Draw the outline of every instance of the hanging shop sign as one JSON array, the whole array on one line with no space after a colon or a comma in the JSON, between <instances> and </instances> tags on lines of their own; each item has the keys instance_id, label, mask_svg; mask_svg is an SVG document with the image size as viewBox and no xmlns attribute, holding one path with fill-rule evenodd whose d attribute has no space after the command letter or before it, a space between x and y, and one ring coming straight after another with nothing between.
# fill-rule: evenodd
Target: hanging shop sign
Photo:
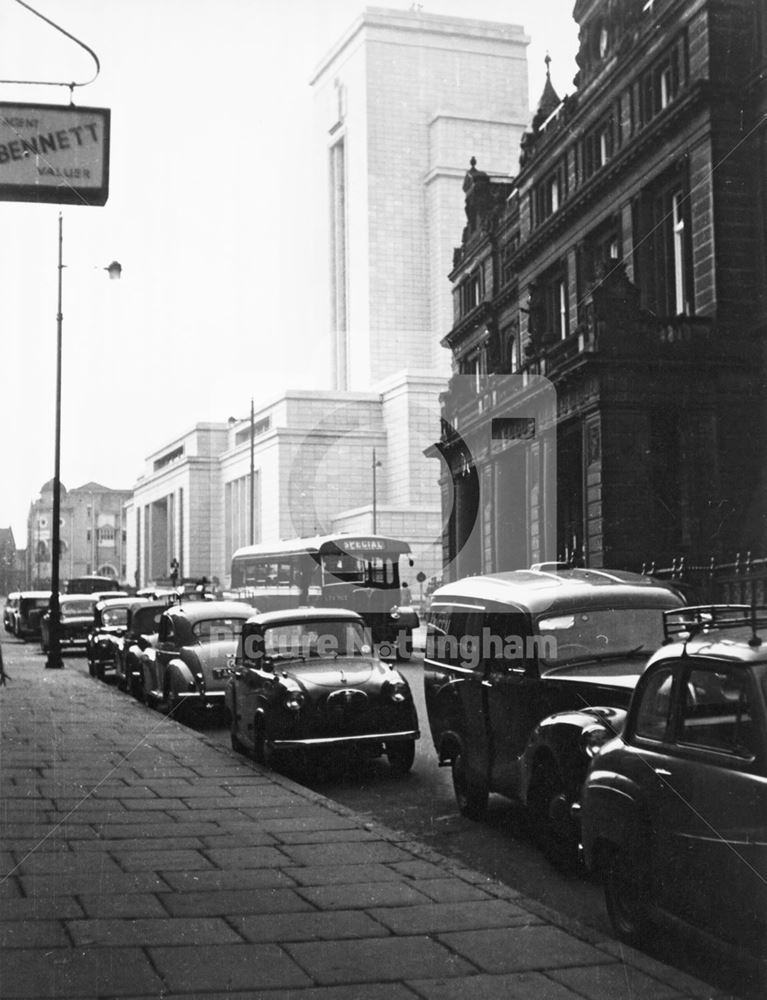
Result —
<instances>
[{"instance_id":1,"label":"hanging shop sign","mask_svg":"<svg viewBox=\"0 0 767 1000\"><path fill-rule=\"evenodd\" d=\"M104 206L108 198L110 109L0 102L0 200Z\"/></svg>"}]
</instances>

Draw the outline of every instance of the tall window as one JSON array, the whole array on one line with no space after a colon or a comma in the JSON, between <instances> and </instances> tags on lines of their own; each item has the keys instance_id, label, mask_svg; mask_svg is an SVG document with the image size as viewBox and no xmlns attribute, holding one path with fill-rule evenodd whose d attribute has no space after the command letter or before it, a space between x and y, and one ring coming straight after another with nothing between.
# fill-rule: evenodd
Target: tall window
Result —
<instances>
[{"instance_id":1,"label":"tall window","mask_svg":"<svg viewBox=\"0 0 767 1000\"><path fill-rule=\"evenodd\" d=\"M330 196L331 218L330 230L331 242L331 289L332 327L334 339L334 369L335 388L343 390L348 388L348 355L349 351L347 265L348 250L347 244L346 170L345 144L342 136L330 149Z\"/></svg>"},{"instance_id":2,"label":"tall window","mask_svg":"<svg viewBox=\"0 0 767 1000\"><path fill-rule=\"evenodd\" d=\"M680 315L691 315L695 312L692 276L692 254L689 199L685 195L685 184L678 173L666 180L655 184L638 198L634 206L635 263L636 282L641 292L641 305L663 320L668 320Z\"/></svg>"},{"instance_id":3,"label":"tall window","mask_svg":"<svg viewBox=\"0 0 767 1000\"><path fill-rule=\"evenodd\" d=\"M672 194L672 257L674 281L674 305L676 314L689 313L689 306L686 291L686 261L685 222L683 211L683 202L681 192L677 191Z\"/></svg>"}]
</instances>

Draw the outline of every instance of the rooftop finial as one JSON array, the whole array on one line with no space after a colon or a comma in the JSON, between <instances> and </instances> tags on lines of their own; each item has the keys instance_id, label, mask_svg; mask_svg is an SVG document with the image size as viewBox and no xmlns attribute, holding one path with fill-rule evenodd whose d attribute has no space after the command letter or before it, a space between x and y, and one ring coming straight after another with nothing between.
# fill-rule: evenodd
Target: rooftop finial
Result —
<instances>
[{"instance_id":1,"label":"rooftop finial","mask_svg":"<svg viewBox=\"0 0 767 1000\"><path fill-rule=\"evenodd\" d=\"M547 78L550 78L550 65L552 60L548 51L547 52L544 61L546 65L546 70Z\"/></svg>"}]
</instances>

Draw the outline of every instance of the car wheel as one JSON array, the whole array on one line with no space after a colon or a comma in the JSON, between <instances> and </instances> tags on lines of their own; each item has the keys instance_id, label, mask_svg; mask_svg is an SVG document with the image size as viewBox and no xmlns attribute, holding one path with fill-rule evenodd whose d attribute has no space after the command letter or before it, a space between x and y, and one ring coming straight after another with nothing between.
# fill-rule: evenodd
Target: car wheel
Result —
<instances>
[{"instance_id":1,"label":"car wheel","mask_svg":"<svg viewBox=\"0 0 767 1000\"><path fill-rule=\"evenodd\" d=\"M269 750L267 745L265 724L263 718L260 716L256 718L254 726L254 742L253 757L257 764L268 764Z\"/></svg>"},{"instance_id":2,"label":"car wheel","mask_svg":"<svg viewBox=\"0 0 767 1000\"><path fill-rule=\"evenodd\" d=\"M96 677L96 667L94 662L90 655L88 655L88 672L91 677Z\"/></svg>"},{"instance_id":3,"label":"car wheel","mask_svg":"<svg viewBox=\"0 0 767 1000\"><path fill-rule=\"evenodd\" d=\"M548 860L563 871L573 871L578 867L580 849L578 829L570 814L570 804L563 781L553 763L543 763L535 769L528 796L528 803L535 839Z\"/></svg>"},{"instance_id":4,"label":"car wheel","mask_svg":"<svg viewBox=\"0 0 767 1000\"><path fill-rule=\"evenodd\" d=\"M236 717L236 705L233 712L226 712L229 716L230 734L230 739L232 750L238 753L242 754L246 753L246 748L239 738Z\"/></svg>"},{"instance_id":5,"label":"car wheel","mask_svg":"<svg viewBox=\"0 0 767 1000\"><path fill-rule=\"evenodd\" d=\"M642 886L641 876L636 865L624 849L619 848L612 851L604 868L604 886L606 906L616 935L624 942L634 946L640 946L646 942L649 928Z\"/></svg>"},{"instance_id":6,"label":"car wheel","mask_svg":"<svg viewBox=\"0 0 767 1000\"><path fill-rule=\"evenodd\" d=\"M415 740L409 740L386 744L386 751L391 769L395 774L405 774L410 771L413 765L415 757Z\"/></svg>"},{"instance_id":7,"label":"car wheel","mask_svg":"<svg viewBox=\"0 0 767 1000\"><path fill-rule=\"evenodd\" d=\"M95 675L98 680L103 681L105 680L105 667L103 661L99 659L95 662L94 667Z\"/></svg>"},{"instance_id":8,"label":"car wheel","mask_svg":"<svg viewBox=\"0 0 767 1000\"><path fill-rule=\"evenodd\" d=\"M472 820L480 820L485 815L489 796L487 787L484 783L480 784L471 784L468 774L464 754L458 753L452 761L452 776L454 791L460 814Z\"/></svg>"},{"instance_id":9,"label":"car wheel","mask_svg":"<svg viewBox=\"0 0 767 1000\"><path fill-rule=\"evenodd\" d=\"M117 681L117 685L120 691L127 692L129 687L128 678L127 674L121 673L119 669L119 659L116 654L113 661L113 668Z\"/></svg>"}]
</instances>

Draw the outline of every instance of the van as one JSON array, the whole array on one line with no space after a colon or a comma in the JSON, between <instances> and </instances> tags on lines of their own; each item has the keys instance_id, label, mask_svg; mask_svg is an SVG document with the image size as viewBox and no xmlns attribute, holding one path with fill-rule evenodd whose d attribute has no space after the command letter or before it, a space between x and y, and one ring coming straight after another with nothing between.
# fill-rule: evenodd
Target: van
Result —
<instances>
[{"instance_id":1,"label":"van","mask_svg":"<svg viewBox=\"0 0 767 1000\"><path fill-rule=\"evenodd\" d=\"M478 820L484 814L490 793L498 793L526 805L536 837L550 858L569 867L578 855L578 836L570 811L584 779L589 759L582 745L583 714L619 727L644 664L663 640L663 611L683 605L676 590L645 576L621 571L553 568L525 570L465 578L436 589L428 612L424 674L425 698L432 739L441 766L450 766L458 808L462 814ZM579 713L578 725L569 726L561 713Z\"/></svg>"}]
</instances>

